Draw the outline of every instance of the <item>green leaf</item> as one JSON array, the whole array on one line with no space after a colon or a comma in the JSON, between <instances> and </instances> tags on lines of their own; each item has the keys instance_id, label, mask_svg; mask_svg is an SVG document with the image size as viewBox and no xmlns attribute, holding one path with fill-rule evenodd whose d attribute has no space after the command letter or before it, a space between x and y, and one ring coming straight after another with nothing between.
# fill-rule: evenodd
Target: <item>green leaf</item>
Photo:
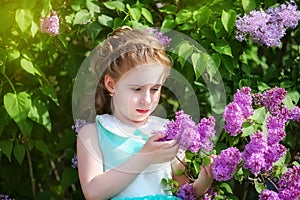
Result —
<instances>
[{"instance_id":1,"label":"green leaf","mask_svg":"<svg viewBox=\"0 0 300 200\"><path fill-rule=\"evenodd\" d=\"M14 119L17 123L26 119L31 108L31 102L30 95L25 92L21 92L17 94L11 93L9 93L5 94L4 99L4 106L6 110L10 117Z\"/></svg>"},{"instance_id":2,"label":"green leaf","mask_svg":"<svg viewBox=\"0 0 300 200\"><path fill-rule=\"evenodd\" d=\"M3 152L4 156L5 154L6 156L9 160L10 162L11 160L11 156L13 148L13 142L10 140L4 140L0 141L0 152Z\"/></svg>"},{"instance_id":3,"label":"green leaf","mask_svg":"<svg viewBox=\"0 0 300 200\"><path fill-rule=\"evenodd\" d=\"M226 55L222 55L220 54L222 62L224 66L228 71L231 75L235 75L234 69L235 69L237 64L236 63L234 59L233 58Z\"/></svg>"},{"instance_id":4,"label":"green leaf","mask_svg":"<svg viewBox=\"0 0 300 200\"><path fill-rule=\"evenodd\" d=\"M151 13L148 9L144 8L142 8L142 14L149 23L153 24L153 18Z\"/></svg>"},{"instance_id":5,"label":"green leaf","mask_svg":"<svg viewBox=\"0 0 300 200\"><path fill-rule=\"evenodd\" d=\"M31 26L31 31L32 37L35 37L36 33L38 32L39 28L38 24L36 24L33 20Z\"/></svg>"},{"instance_id":6,"label":"green leaf","mask_svg":"<svg viewBox=\"0 0 300 200\"><path fill-rule=\"evenodd\" d=\"M208 63L208 58L207 54L200 52L196 52L198 53L193 53L191 57L192 62L194 71L196 76L196 80L202 75L206 67L207 61Z\"/></svg>"},{"instance_id":7,"label":"green leaf","mask_svg":"<svg viewBox=\"0 0 300 200\"><path fill-rule=\"evenodd\" d=\"M189 43L185 42L181 44L178 51L179 61L182 67L183 67L185 63L189 56L191 56L192 52L193 52L193 48Z\"/></svg>"},{"instance_id":8,"label":"green leaf","mask_svg":"<svg viewBox=\"0 0 300 200\"><path fill-rule=\"evenodd\" d=\"M244 178L244 175L243 168L241 167L237 170L236 171L233 175L234 179L240 182L241 185Z\"/></svg>"},{"instance_id":9,"label":"green leaf","mask_svg":"<svg viewBox=\"0 0 300 200\"><path fill-rule=\"evenodd\" d=\"M33 122L29 120L26 119L18 122L16 122L20 129L23 134L28 137L31 135L32 130L33 126Z\"/></svg>"},{"instance_id":10,"label":"green leaf","mask_svg":"<svg viewBox=\"0 0 300 200\"><path fill-rule=\"evenodd\" d=\"M243 125L242 130L242 136L245 137L252 135L255 131L255 130L254 126L250 123L249 122L245 122Z\"/></svg>"},{"instance_id":11,"label":"green leaf","mask_svg":"<svg viewBox=\"0 0 300 200\"><path fill-rule=\"evenodd\" d=\"M290 88L294 86L295 84L295 82L293 81L287 80L283 80L282 82L281 80L280 87L283 88Z\"/></svg>"},{"instance_id":12,"label":"green leaf","mask_svg":"<svg viewBox=\"0 0 300 200\"><path fill-rule=\"evenodd\" d=\"M255 112L253 114L250 118L252 119L258 123L262 124L265 120L266 116L266 109L264 107L260 107L262 108L259 108L253 111Z\"/></svg>"},{"instance_id":13,"label":"green leaf","mask_svg":"<svg viewBox=\"0 0 300 200\"><path fill-rule=\"evenodd\" d=\"M40 89L42 92L42 93L51 98L51 100L55 103L56 103L57 106L59 106L59 104L55 89L52 86L48 85L44 85L40 87Z\"/></svg>"},{"instance_id":14,"label":"green leaf","mask_svg":"<svg viewBox=\"0 0 300 200\"><path fill-rule=\"evenodd\" d=\"M69 167L67 167L63 172L61 180L61 185L63 189L64 190L70 186L71 185L75 183L78 179L78 173L76 169Z\"/></svg>"},{"instance_id":15,"label":"green leaf","mask_svg":"<svg viewBox=\"0 0 300 200\"><path fill-rule=\"evenodd\" d=\"M202 165L207 166L211 164L211 158L208 156L206 156L202 158Z\"/></svg>"},{"instance_id":16,"label":"green leaf","mask_svg":"<svg viewBox=\"0 0 300 200\"><path fill-rule=\"evenodd\" d=\"M42 75L33 65L33 63L31 61L24 58L23 57L20 61L20 64L23 69L29 73L33 75L38 74L38 75Z\"/></svg>"},{"instance_id":17,"label":"green leaf","mask_svg":"<svg viewBox=\"0 0 300 200\"><path fill-rule=\"evenodd\" d=\"M38 98L34 98L32 102L32 106L30 111L28 115L29 118L38 123L44 126L48 131L49 132L51 132L51 121L49 113L47 108L44 102L43 102Z\"/></svg>"},{"instance_id":18,"label":"green leaf","mask_svg":"<svg viewBox=\"0 0 300 200\"><path fill-rule=\"evenodd\" d=\"M197 26L200 27L209 23L209 20L212 14L212 11L206 6L205 6L193 12L193 17L197 22Z\"/></svg>"},{"instance_id":19,"label":"green leaf","mask_svg":"<svg viewBox=\"0 0 300 200\"><path fill-rule=\"evenodd\" d=\"M221 38L222 37L226 34L226 30L225 30L223 25L221 21L219 20L217 21L215 21L213 25L213 29L217 37L217 38Z\"/></svg>"},{"instance_id":20,"label":"green leaf","mask_svg":"<svg viewBox=\"0 0 300 200\"><path fill-rule=\"evenodd\" d=\"M164 29L172 29L176 27L176 23L175 20L171 19L164 19L164 22L163 20L161 28Z\"/></svg>"},{"instance_id":21,"label":"green leaf","mask_svg":"<svg viewBox=\"0 0 300 200\"><path fill-rule=\"evenodd\" d=\"M232 190L229 184L225 182L223 182L220 184L220 188L225 192L231 194L233 194Z\"/></svg>"},{"instance_id":22,"label":"green leaf","mask_svg":"<svg viewBox=\"0 0 300 200\"><path fill-rule=\"evenodd\" d=\"M193 167L195 171L196 174L199 174L200 170L200 164L194 160L193 163Z\"/></svg>"},{"instance_id":23,"label":"green leaf","mask_svg":"<svg viewBox=\"0 0 300 200\"><path fill-rule=\"evenodd\" d=\"M292 110L294 106L294 105L291 97L288 93L283 101L283 104L286 106L291 110Z\"/></svg>"},{"instance_id":24,"label":"green leaf","mask_svg":"<svg viewBox=\"0 0 300 200\"><path fill-rule=\"evenodd\" d=\"M183 9L179 11L176 15L176 16L175 20L177 24L183 24L189 21L190 19L191 21L192 16L192 12L188 11L190 10Z\"/></svg>"},{"instance_id":25,"label":"green leaf","mask_svg":"<svg viewBox=\"0 0 300 200\"><path fill-rule=\"evenodd\" d=\"M123 2L119 1L108 1L110 2L105 2L103 3L106 8L113 10L117 10L124 11L125 9L125 4L124 6Z\"/></svg>"},{"instance_id":26,"label":"green leaf","mask_svg":"<svg viewBox=\"0 0 300 200\"><path fill-rule=\"evenodd\" d=\"M104 27L100 25L97 21L93 21L93 22L87 24L86 28L85 30L88 36L92 38L90 39L94 41L99 34L103 28ZM64 39L66 38L62 38L65 44L67 45L67 41Z\"/></svg>"},{"instance_id":27,"label":"green leaf","mask_svg":"<svg viewBox=\"0 0 300 200\"><path fill-rule=\"evenodd\" d=\"M125 23L123 19L119 18L114 18L113 27L114 29L120 27L124 25L124 23Z\"/></svg>"},{"instance_id":28,"label":"green leaf","mask_svg":"<svg viewBox=\"0 0 300 200\"><path fill-rule=\"evenodd\" d=\"M96 1L91 0L87 0L86 3L87 7L91 14L92 13L100 13L100 7L97 3Z\"/></svg>"},{"instance_id":29,"label":"green leaf","mask_svg":"<svg viewBox=\"0 0 300 200\"><path fill-rule=\"evenodd\" d=\"M233 10L229 10L227 11L223 10L221 18L222 23L225 29L229 34L235 26L236 16L237 15L235 11Z\"/></svg>"},{"instance_id":30,"label":"green leaf","mask_svg":"<svg viewBox=\"0 0 300 200\"><path fill-rule=\"evenodd\" d=\"M15 17L16 23L17 23L19 27L22 32L25 32L27 29L31 24L33 19L32 12L30 10L26 9L17 9Z\"/></svg>"},{"instance_id":31,"label":"green leaf","mask_svg":"<svg viewBox=\"0 0 300 200\"><path fill-rule=\"evenodd\" d=\"M298 103L300 96L299 92L296 90L292 90L288 91L287 95L290 96L291 100L296 104Z\"/></svg>"},{"instance_id":32,"label":"green leaf","mask_svg":"<svg viewBox=\"0 0 300 200\"><path fill-rule=\"evenodd\" d=\"M12 61L15 60L20 57L20 52L16 49L11 49L13 50L8 50L7 51L6 50L7 54L8 61Z\"/></svg>"},{"instance_id":33,"label":"green leaf","mask_svg":"<svg viewBox=\"0 0 300 200\"><path fill-rule=\"evenodd\" d=\"M242 5L245 12L248 13L252 10L254 10L256 8L256 4L255 0L242 0Z\"/></svg>"},{"instance_id":34,"label":"green leaf","mask_svg":"<svg viewBox=\"0 0 300 200\"><path fill-rule=\"evenodd\" d=\"M270 89L270 85L269 87L266 83L259 81L257 82L258 88L258 89L261 93L262 92L266 90Z\"/></svg>"},{"instance_id":35,"label":"green leaf","mask_svg":"<svg viewBox=\"0 0 300 200\"><path fill-rule=\"evenodd\" d=\"M166 178L162 178L161 183L161 185L166 186L168 186L168 182Z\"/></svg>"},{"instance_id":36,"label":"green leaf","mask_svg":"<svg viewBox=\"0 0 300 200\"><path fill-rule=\"evenodd\" d=\"M50 152L48 146L47 145L43 140L39 139L40 140L36 140L35 145L36 149L37 149L42 152L45 153L49 153Z\"/></svg>"},{"instance_id":37,"label":"green leaf","mask_svg":"<svg viewBox=\"0 0 300 200\"><path fill-rule=\"evenodd\" d=\"M20 144L15 144L13 148L13 152L14 156L17 160L20 165L21 165L24 159L25 155L25 149L24 145Z\"/></svg>"},{"instance_id":38,"label":"green leaf","mask_svg":"<svg viewBox=\"0 0 300 200\"><path fill-rule=\"evenodd\" d=\"M229 44L226 40L220 40L215 43L217 44L213 44L213 42L211 45L213 49L221 54L227 55L231 57L233 57L232 54L231 48Z\"/></svg>"},{"instance_id":39,"label":"green leaf","mask_svg":"<svg viewBox=\"0 0 300 200\"><path fill-rule=\"evenodd\" d=\"M112 27L113 25L113 18L109 16L105 15L102 15L98 16L98 22L102 25L109 27Z\"/></svg>"},{"instance_id":40,"label":"green leaf","mask_svg":"<svg viewBox=\"0 0 300 200\"><path fill-rule=\"evenodd\" d=\"M87 11L89 10L84 9L82 10L81 10L75 14L73 25L86 23L91 17L91 14Z\"/></svg>"},{"instance_id":41,"label":"green leaf","mask_svg":"<svg viewBox=\"0 0 300 200\"><path fill-rule=\"evenodd\" d=\"M212 53L211 55L210 53L211 60L212 58L213 63L216 68L220 68L219 67L221 63L221 58L219 54L217 53Z\"/></svg>"},{"instance_id":42,"label":"green leaf","mask_svg":"<svg viewBox=\"0 0 300 200\"><path fill-rule=\"evenodd\" d=\"M128 3L126 6L129 11L129 13L132 19L137 22L140 20L142 14L141 9L136 7L133 8L132 9Z\"/></svg>"},{"instance_id":43,"label":"green leaf","mask_svg":"<svg viewBox=\"0 0 300 200\"><path fill-rule=\"evenodd\" d=\"M292 164L292 165L300 167L300 165L297 161L293 161Z\"/></svg>"},{"instance_id":44,"label":"green leaf","mask_svg":"<svg viewBox=\"0 0 300 200\"><path fill-rule=\"evenodd\" d=\"M258 193L260 194L265 188L264 184L262 183L257 182L259 181L254 181L255 188Z\"/></svg>"}]
</instances>

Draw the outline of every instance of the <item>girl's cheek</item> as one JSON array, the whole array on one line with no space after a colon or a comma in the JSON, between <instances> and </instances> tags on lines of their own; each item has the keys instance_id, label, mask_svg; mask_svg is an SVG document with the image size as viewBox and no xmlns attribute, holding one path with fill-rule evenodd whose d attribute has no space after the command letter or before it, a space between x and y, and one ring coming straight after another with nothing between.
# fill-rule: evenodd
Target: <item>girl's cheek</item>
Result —
<instances>
[{"instance_id":1,"label":"girl's cheek","mask_svg":"<svg viewBox=\"0 0 300 200\"><path fill-rule=\"evenodd\" d=\"M130 98L129 97L129 102L132 104L138 103L139 99L140 98L136 95L132 94Z\"/></svg>"},{"instance_id":2,"label":"girl's cheek","mask_svg":"<svg viewBox=\"0 0 300 200\"><path fill-rule=\"evenodd\" d=\"M153 99L153 103L158 103L160 98L160 93L156 93L158 94L155 94Z\"/></svg>"}]
</instances>

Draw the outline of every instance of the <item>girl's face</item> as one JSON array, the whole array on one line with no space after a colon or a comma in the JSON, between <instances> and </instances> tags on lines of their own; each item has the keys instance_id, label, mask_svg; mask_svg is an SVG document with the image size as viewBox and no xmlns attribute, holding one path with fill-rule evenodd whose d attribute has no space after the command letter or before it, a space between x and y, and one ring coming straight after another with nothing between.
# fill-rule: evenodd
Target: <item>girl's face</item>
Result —
<instances>
[{"instance_id":1,"label":"girl's face","mask_svg":"<svg viewBox=\"0 0 300 200\"><path fill-rule=\"evenodd\" d=\"M113 84L113 99L113 114L119 119L125 123L137 126L146 123L147 120L150 114L154 111L158 104L160 97L160 93L163 82L165 77L166 67L156 64L150 64L138 66L129 71L122 76L119 81Z\"/></svg>"}]
</instances>

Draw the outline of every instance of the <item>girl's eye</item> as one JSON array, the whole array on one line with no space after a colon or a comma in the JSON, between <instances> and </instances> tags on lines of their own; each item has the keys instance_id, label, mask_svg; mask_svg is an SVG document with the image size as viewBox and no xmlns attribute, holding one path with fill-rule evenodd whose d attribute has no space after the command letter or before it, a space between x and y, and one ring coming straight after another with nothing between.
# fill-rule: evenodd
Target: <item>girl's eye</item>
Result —
<instances>
[{"instance_id":1,"label":"girl's eye","mask_svg":"<svg viewBox=\"0 0 300 200\"><path fill-rule=\"evenodd\" d=\"M142 89L140 88L132 88L133 91L140 91Z\"/></svg>"},{"instance_id":2,"label":"girl's eye","mask_svg":"<svg viewBox=\"0 0 300 200\"><path fill-rule=\"evenodd\" d=\"M159 88L153 88L150 90L155 91L159 91L161 89Z\"/></svg>"}]
</instances>

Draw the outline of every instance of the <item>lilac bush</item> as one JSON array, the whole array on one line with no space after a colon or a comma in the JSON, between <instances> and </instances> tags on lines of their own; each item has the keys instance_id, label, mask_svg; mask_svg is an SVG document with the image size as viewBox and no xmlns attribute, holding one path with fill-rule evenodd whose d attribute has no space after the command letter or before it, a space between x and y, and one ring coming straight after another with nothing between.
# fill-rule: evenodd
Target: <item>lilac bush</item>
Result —
<instances>
[{"instance_id":1,"label":"lilac bush","mask_svg":"<svg viewBox=\"0 0 300 200\"><path fill-rule=\"evenodd\" d=\"M285 157L288 149L281 143L286 135L285 128L289 121L299 121L299 107L295 106L287 106L285 100L287 95L287 91L281 88L277 87L267 90L262 93L257 93L251 94L251 88L247 87L243 87L234 94L233 101L225 107L224 116L225 123L224 128L225 132L229 137L242 142L232 144L235 145L222 150L214 159L212 166L212 172L217 185L238 178L239 181L247 181L251 180L256 184L260 184L265 188L260 191L260 199L298 199L300 192L299 167L288 168L280 159ZM169 121L166 125L166 129L162 132L166 134L164 141L173 139L178 140L181 149L192 153L186 155L188 161L185 172L197 171L198 165L202 165L203 161L195 165L189 163L195 163L201 157L199 152L205 152L209 155L215 152L212 139L215 135L215 121L214 117L204 118L197 124L192 120L191 116L181 110L176 112L175 119ZM190 199L190 185L185 185L178 189L177 195L183 199ZM268 180L275 188L279 188L279 193L269 190L266 185L265 180ZM207 200L219 195L215 189L213 194L205 194ZM288 170L281 178L278 182L271 180L278 180L286 167ZM246 128L252 127L251 132L245 132ZM289 192L293 194L289 198L287 195ZM195 180L191 177L191 181Z\"/></svg>"},{"instance_id":2,"label":"lilac bush","mask_svg":"<svg viewBox=\"0 0 300 200\"><path fill-rule=\"evenodd\" d=\"M273 46L278 47L280 43L281 38L285 35L287 28L293 28L297 27L300 17L300 13L297 9L297 5L292 1L290 1L280 5L280 6L274 8L270 8L265 11L261 9L259 10L254 10L249 13L244 15L243 17L239 16L236 22L236 29L237 27L236 36L236 40L243 41L248 34L250 39L259 44L268 46L269 47Z\"/></svg>"},{"instance_id":3,"label":"lilac bush","mask_svg":"<svg viewBox=\"0 0 300 200\"><path fill-rule=\"evenodd\" d=\"M214 161L212 168L215 180L220 182L227 181L234 178L234 174L240 169L249 170L251 176L256 177L252 180L258 184L264 184L263 180L268 180L277 188L279 188L279 193L268 190L261 190L260 199L297 199L300 197L299 186L300 181L298 175L300 172L299 167L288 168L288 170L281 178L278 183L271 181L270 177L275 177L284 172L279 170L276 176L274 172L279 169L284 169L285 165L278 161L286 155L287 150L285 146L281 143L286 136L285 127L289 121L299 121L299 107L293 106L292 108L285 105L285 100L287 95L287 91L281 88L277 87L265 91L261 94L257 93L251 95L251 88L245 87L237 91L232 102L227 105L224 112L225 125L224 130L230 135L241 140L244 140L243 145L239 147L241 152L235 147L230 147L222 151ZM253 127L251 133L244 134L244 124L248 122L248 126ZM226 155L234 149L236 153L231 153L232 157ZM244 180L247 180L247 175L244 175ZM282 167L276 168L277 164ZM239 152L242 157L238 156ZM288 196L288 193L293 194Z\"/></svg>"}]
</instances>

